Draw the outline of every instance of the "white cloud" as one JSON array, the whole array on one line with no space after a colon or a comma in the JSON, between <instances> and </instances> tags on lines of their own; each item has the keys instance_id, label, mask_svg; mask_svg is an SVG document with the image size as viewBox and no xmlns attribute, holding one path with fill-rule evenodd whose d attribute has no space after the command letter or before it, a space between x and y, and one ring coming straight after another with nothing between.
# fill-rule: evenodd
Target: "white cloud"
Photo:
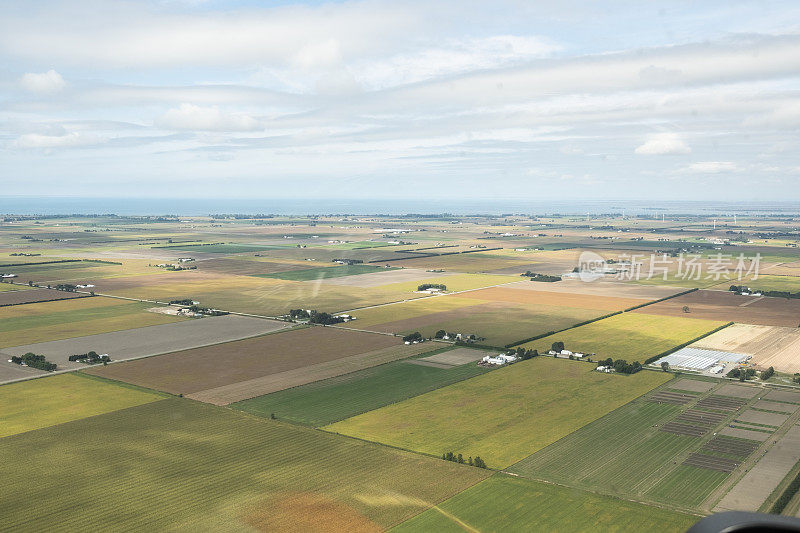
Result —
<instances>
[{"instance_id":1,"label":"white cloud","mask_svg":"<svg viewBox=\"0 0 800 533\"><path fill-rule=\"evenodd\" d=\"M649 137L645 143L635 149L635 154L654 155L672 155L687 154L691 152L691 148L684 142L678 134L672 133L659 133Z\"/></svg>"},{"instance_id":2,"label":"white cloud","mask_svg":"<svg viewBox=\"0 0 800 533\"><path fill-rule=\"evenodd\" d=\"M93 135L82 134L78 132L74 132L61 135L45 135L33 133L22 135L15 140L12 144L13 148L24 149L46 149L75 147L92 145L101 142L99 138Z\"/></svg>"},{"instance_id":3,"label":"white cloud","mask_svg":"<svg viewBox=\"0 0 800 533\"><path fill-rule=\"evenodd\" d=\"M714 174L736 172L740 171L741 169L736 163L728 161L705 161L701 162L696 162L691 164L684 169L684 172L700 174Z\"/></svg>"},{"instance_id":4,"label":"white cloud","mask_svg":"<svg viewBox=\"0 0 800 533\"><path fill-rule=\"evenodd\" d=\"M20 84L22 88L33 93L44 94L54 94L59 92L65 87L66 83L61 74L52 69L44 73L25 73L20 79Z\"/></svg>"},{"instance_id":5,"label":"white cloud","mask_svg":"<svg viewBox=\"0 0 800 533\"><path fill-rule=\"evenodd\" d=\"M171 109L156 119L155 125L163 129L174 130L229 132L242 132L259 130L264 128L259 121L248 115L223 113L217 106L203 107L183 102L177 109Z\"/></svg>"}]
</instances>

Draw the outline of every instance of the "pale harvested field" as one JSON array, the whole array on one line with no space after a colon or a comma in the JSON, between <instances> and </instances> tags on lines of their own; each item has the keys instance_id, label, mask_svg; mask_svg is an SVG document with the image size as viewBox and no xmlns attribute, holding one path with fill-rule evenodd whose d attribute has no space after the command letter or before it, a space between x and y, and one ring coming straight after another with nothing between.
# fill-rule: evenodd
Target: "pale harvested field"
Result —
<instances>
[{"instance_id":1,"label":"pale harvested field","mask_svg":"<svg viewBox=\"0 0 800 533\"><path fill-rule=\"evenodd\" d=\"M498 352L494 352L467 348L455 348L455 349L422 358L419 360L452 366L456 366L474 362L480 360L486 355L497 355Z\"/></svg>"},{"instance_id":2,"label":"pale harvested field","mask_svg":"<svg viewBox=\"0 0 800 533\"><path fill-rule=\"evenodd\" d=\"M396 346L402 343L399 338L383 335L364 333L329 327L308 327L252 338L170 353L164 355L93 368L89 372L94 374L176 394L189 394L340 359L350 356Z\"/></svg>"},{"instance_id":3,"label":"pale harvested field","mask_svg":"<svg viewBox=\"0 0 800 533\"><path fill-rule=\"evenodd\" d=\"M780 371L792 374L796 372L800 372L800 328L779 328L783 331L775 331L776 335L770 339L772 345L771 349L763 349L754 355L753 361L758 367L767 368L771 366Z\"/></svg>"},{"instance_id":4,"label":"pale harvested field","mask_svg":"<svg viewBox=\"0 0 800 533\"><path fill-rule=\"evenodd\" d=\"M31 352L44 355L61 369L86 368L86 364L68 361L69 355L80 354L92 351L99 353L108 353L113 361L121 361L221 343L259 335L287 327L287 323L263 319L230 315L216 317L209 317L184 321L47 342L4 348L0 352L3 357Z\"/></svg>"},{"instance_id":5,"label":"pale harvested field","mask_svg":"<svg viewBox=\"0 0 800 533\"><path fill-rule=\"evenodd\" d=\"M775 401L780 402L788 402L798 404L800 403L800 392L796 392L780 390L771 390L765 397L766 399Z\"/></svg>"},{"instance_id":6,"label":"pale harvested field","mask_svg":"<svg viewBox=\"0 0 800 533\"><path fill-rule=\"evenodd\" d=\"M666 387L673 389L697 392L705 392L713 388L715 384L711 382L702 381L690 379L680 379L674 383L669 383Z\"/></svg>"},{"instance_id":7,"label":"pale harvested field","mask_svg":"<svg viewBox=\"0 0 800 533\"><path fill-rule=\"evenodd\" d=\"M645 303L641 300L653 300L667 297L678 293L686 289L670 287L641 285L611 280L602 279L590 282L585 282L578 279L567 278L559 282L548 283L544 282L522 281L509 287L531 290L564 293L568 293L599 296L638 299L638 304Z\"/></svg>"},{"instance_id":8,"label":"pale harvested field","mask_svg":"<svg viewBox=\"0 0 800 533\"><path fill-rule=\"evenodd\" d=\"M757 511L762 504L770 495L789 471L800 459L800 426L794 425L784 436L778 440L750 471L736 484L720 502L714 510L729 510Z\"/></svg>"},{"instance_id":9,"label":"pale harvested field","mask_svg":"<svg viewBox=\"0 0 800 533\"><path fill-rule=\"evenodd\" d=\"M12 381L19 379L31 377L39 375L46 375L48 372L18 365L13 363L8 362L9 357L0 357L0 383Z\"/></svg>"},{"instance_id":10,"label":"pale harvested field","mask_svg":"<svg viewBox=\"0 0 800 533\"><path fill-rule=\"evenodd\" d=\"M800 328L794 327L770 326L742 324L734 324L692 345L691 347L737 352L754 356L752 362L762 369L772 366L779 371L789 373L800 372Z\"/></svg>"},{"instance_id":11,"label":"pale harvested field","mask_svg":"<svg viewBox=\"0 0 800 533\"><path fill-rule=\"evenodd\" d=\"M776 327L772 326L768 326L744 324L737 323L711 335L691 345L696 348L743 353L751 355L756 354L761 348L760 344L763 339L770 338Z\"/></svg>"},{"instance_id":12,"label":"pale harvested field","mask_svg":"<svg viewBox=\"0 0 800 533\"><path fill-rule=\"evenodd\" d=\"M797 406L789 404L769 401L767 400L758 400L753 406L754 408L792 414L797 408Z\"/></svg>"},{"instance_id":13,"label":"pale harvested field","mask_svg":"<svg viewBox=\"0 0 800 533\"><path fill-rule=\"evenodd\" d=\"M763 393L763 389L752 386L731 384L725 385L715 392L717 395L740 398L749 399Z\"/></svg>"},{"instance_id":14,"label":"pale harvested field","mask_svg":"<svg viewBox=\"0 0 800 533\"><path fill-rule=\"evenodd\" d=\"M722 435L757 441L761 442L765 441L771 437L771 434L759 431L753 431L737 428L725 427L718 433Z\"/></svg>"},{"instance_id":15,"label":"pale harvested field","mask_svg":"<svg viewBox=\"0 0 800 533\"><path fill-rule=\"evenodd\" d=\"M456 274L452 272L439 272L437 273L427 272L423 269L407 268L402 269L379 271L368 273L345 276L326 278L319 282L324 284L357 287L376 287L389 284L423 280L435 277L450 276Z\"/></svg>"},{"instance_id":16,"label":"pale harvested field","mask_svg":"<svg viewBox=\"0 0 800 533\"><path fill-rule=\"evenodd\" d=\"M736 420L743 422L747 422L755 424L761 424L779 427L788 419L788 415L784 415L775 413L768 413L751 409L745 411L737 416Z\"/></svg>"},{"instance_id":17,"label":"pale harvested field","mask_svg":"<svg viewBox=\"0 0 800 533\"><path fill-rule=\"evenodd\" d=\"M324 362L265 376L201 391L187 395L191 398L216 405L227 405L231 403L330 378L417 355L440 348L431 342L417 345L408 345L400 344L379 350L354 355L331 361Z\"/></svg>"},{"instance_id":18,"label":"pale harvested field","mask_svg":"<svg viewBox=\"0 0 800 533\"><path fill-rule=\"evenodd\" d=\"M516 285L509 287L498 287L476 290L454 295L454 297L491 301L537 305L545 305L560 306L605 311L616 311L642 304L641 300L637 299L569 293L562 293L534 290L522 290ZM539 282L529 282L534 285L541 285L546 284Z\"/></svg>"}]
</instances>

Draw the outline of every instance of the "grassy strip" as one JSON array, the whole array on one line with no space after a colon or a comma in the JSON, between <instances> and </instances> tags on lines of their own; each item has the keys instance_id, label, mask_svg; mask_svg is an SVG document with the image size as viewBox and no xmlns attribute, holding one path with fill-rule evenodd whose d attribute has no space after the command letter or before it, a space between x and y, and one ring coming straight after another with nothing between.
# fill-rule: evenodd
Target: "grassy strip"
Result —
<instances>
[{"instance_id":1,"label":"grassy strip","mask_svg":"<svg viewBox=\"0 0 800 533\"><path fill-rule=\"evenodd\" d=\"M644 365L649 364L661 358L671 354L677 351L703 339L734 324L734 322L729 322L704 334L689 341L672 348L652 357L648 358L644 361Z\"/></svg>"},{"instance_id":2,"label":"grassy strip","mask_svg":"<svg viewBox=\"0 0 800 533\"><path fill-rule=\"evenodd\" d=\"M83 260L75 259L69 259L65 260L58 260L46 261L34 262L22 263L0 264L1 268L11 267L30 266L51 264L80 262Z\"/></svg>"},{"instance_id":3,"label":"grassy strip","mask_svg":"<svg viewBox=\"0 0 800 533\"><path fill-rule=\"evenodd\" d=\"M39 300L27 302L10 303L4 304L0 304L0 307L6 307L31 304L51 302L57 301L70 300L75 300L83 298L94 297L94 295L86 294L87 295L76 296L78 297L66 296L57 298L53 298L44 300Z\"/></svg>"},{"instance_id":4,"label":"grassy strip","mask_svg":"<svg viewBox=\"0 0 800 533\"><path fill-rule=\"evenodd\" d=\"M770 434L770 435L774 433L774 431L756 427L751 427L747 426L730 424L730 428L741 429L751 431L756 431L758 432ZM740 424L742 423L738 423L736 424Z\"/></svg>"},{"instance_id":5,"label":"grassy strip","mask_svg":"<svg viewBox=\"0 0 800 533\"><path fill-rule=\"evenodd\" d=\"M788 504L800 490L800 472L799 472L776 501L770 510L770 513L777 514L781 514Z\"/></svg>"},{"instance_id":6,"label":"grassy strip","mask_svg":"<svg viewBox=\"0 0 800 533\"><path fill-rule=\"evenodd\" d=\"M778 429L778 426L771 425L765 424L748 422L740 420L734 420L733 423L738 424L754 426L758 427L762 427L766 429L770 429L773 431Z\"/></svg>"}]
</instances>

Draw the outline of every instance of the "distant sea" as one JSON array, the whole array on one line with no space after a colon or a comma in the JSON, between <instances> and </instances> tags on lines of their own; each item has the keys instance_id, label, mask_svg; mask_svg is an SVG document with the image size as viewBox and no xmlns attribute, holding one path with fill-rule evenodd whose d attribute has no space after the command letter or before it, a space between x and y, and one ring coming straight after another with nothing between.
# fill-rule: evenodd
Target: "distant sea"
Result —
<instances>
[{"instance_id":1,"label":"distant sea","mask_svg":"<svg viewBox=\"0 0 800 533\"><path fill-rule=\"evenodd\" d=\"M545 201L514 199L464 200L454 198L437 200L401 199L249 199L89 198L67 197L0 197L0 214L32 215L81 214L160 215L261 214L288 215L315 215L433 214L474 215L526 214L537 215L559 214L578 215L594 214L659 215L663 214L732 215L800 214L800 202L738 202L599 200Z\"/></svg>"}]
</instances>

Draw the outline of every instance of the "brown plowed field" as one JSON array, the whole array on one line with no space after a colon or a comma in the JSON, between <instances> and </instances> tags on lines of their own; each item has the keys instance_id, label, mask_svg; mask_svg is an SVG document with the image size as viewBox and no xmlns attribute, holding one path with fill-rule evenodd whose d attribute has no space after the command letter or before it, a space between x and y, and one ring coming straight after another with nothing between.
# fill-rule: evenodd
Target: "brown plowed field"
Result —
<instances>
[{"instance_id":1,"label":"brown plowed field","mask_svg":"<svg viewBox=\"0 0 800 533\"><path fill-rule=\"evenodd\" d=\"M713 320L740 322L747 324L754 324L793 327L797 327L800 322L800 300L796 299L772 298L762 298L757 301L751 296L739 296L728 291L699 290L684 295L638 309L633 312L640 313L671 316L685 316ZM683 312L684 306L688 306L690 313Z\"/></svg>"},{"instance_id":2,"label":"brown plowed field","mask_svg":"<svg viewBox=\"0 0 800 533\"><path fill-rule=\"evenodd\" d=\"M731 384L727 384L716 391L716 395L746 399L750 399L763 392L763 390L759 388L751 386Z\"/></svg>"},{"instance_id":3,"label":"brown plowed field","mask_svg":"<svg viewBox=\"0 0 800 533\"><path fill-rule=\"evenodd\" d=\"M675 382L667 384L668 388L673 389L696 392L705 392L713 388L716 384L709 382L690 379L680 379Z\"/></svg>"},{"instance_id":4,"label":"brown plowed field","mask_svg":"<svg viewBox=\"0 0 800 533\"><path fill-rule=\"evenodd\" d=\"M0 292L0 307L32 303L53 301L87 297L90 295L80 293L61 291L49 289L30 289L28 290L6 291Z\"/></svg>"},{"instance_id":5,"label":"brown plowed field","mask_svg":"<svg viewBox=\"0 0 800 533\"><path fill-rule=\"evenodd\" d=\"M394 337L323 327L311 327L194 349L175 352L158 356L91 369L90 373L172 393L193 393L335 360L398 345L401 341Z\"/></svg>"},{"instance_id":6,"label":"brown plowed field","mask_svg":"<svg viewBox=\"0 0 800 533\"><path fill-rule=\"evenodd\" d=\"M781 426L787 419L788 415L774 413L770 413L754 410L751 409L743 412L736 417L737 421L748 423L766 425L777 427Z\"/></svg>"},{"instance_id":7,"label":"brown plowed field","mask_svg":"<svg viewBox=\"0 0 800 533\"><path fill-rule=\"evenodd\" d=\"M440 346L433 343L425 343L414 345L397 344L389 347L311 365L204 390L187 395L191 398L216 405L224 405L333 377L339 376L367 368L414 356L438 349Z\"/></svg>"},{"instance_id":8,"label":"brown plowed field","mask_svg":"<svg viewBox=\"0 0 800 533\"><path fill-rule=\"evenodd\" d=\"M796 392L779 390L772 390L764 397L769 400L780 402L787 402L791 403L800 404L800 392Z\"/></svg>"},{"instance_id":9,"label":"brown plowed field","mask_svg":"<svg viewBox=\"0 0 800 533\"><path fill-rule=\"evenodd\" d=\"M758 400L753 406L754 408L761 409L769 411L775 411L790 414L794 412L798 407L795 405L770 401L766 400Z\"/></svg>"},{"instance_id":10,"label":"brown plowed field","mask_svg":"<svg viewBox=\"0 0 800 533\"><path fill-rule=\"evenodd\" d=\"M740 439L735 439L717 436L705 444L701 451L721 453L738 456L742 458L746 457L756 450L760 446L760 442L756 441Z\"/></svg>"}]
</instances>

